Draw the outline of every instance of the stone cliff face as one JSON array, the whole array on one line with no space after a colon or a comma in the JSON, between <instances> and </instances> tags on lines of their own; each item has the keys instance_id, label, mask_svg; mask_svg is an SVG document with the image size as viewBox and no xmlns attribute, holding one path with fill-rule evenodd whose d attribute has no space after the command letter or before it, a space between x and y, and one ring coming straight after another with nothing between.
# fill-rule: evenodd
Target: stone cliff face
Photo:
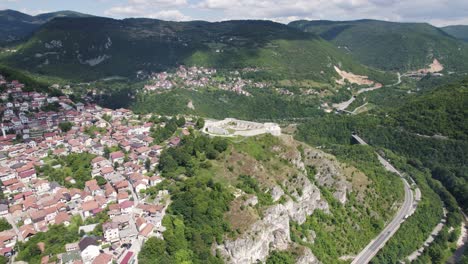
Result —
<instances>
[{"instance_id":1,"label":"stone cliff face","mask_svg":"<svg viewBox=\"0 0 468 264\"><path fill-rule=\"evenodd\" d=\"M340 164L333 156L295 141L291 136L281 136L282 143L289 148L276 147L271 150L277 153L278 158L289 163L298 173L293 175L289 175L285 180L279 181L277 185L269 187L269 191L275 203L283 198L283 202L263 209L262 217L253 224L235 240L227 240L217 247L227 263L248 264L266 260L272 250L288 250L294 245L290 238L290 221L302 224L317 208L328 213L328 203L322 198L319 188L307 178L307 166L313 166L316 172L314 179L317 185L329 187L335 190L334 195L340 202L346 203L346 194L352 190L352 186L345 176L344 165ZM320 263L309 249L303 247L302 255L297 259L297 263L301 264L312 263L310 264Z\"/></svg>"},{"instance_id":2,"label":"stone cliff face","mask_svg":"<svg viewBox=\"0 0 468 264\"><path fill-rule=\"evenodd\" d=\"M333 194L335 198L343 204L345 204L347 200L347 193L352 191L352 185L346 178L344 170L343 165L338 162L334 156L327 154L322 151L312 148L308 146L304 145L304 161L303 161L306 166L311 166L315 168L316 172L315 177L316 183L320 186L330 187L330 188L335 190Z\"/></svg>"},{"instance_id":3,"label":"stone cliff face","mask_svg":"<svg viewBox=\"0 0 468 264\"><path fill-rule=\"evenodd\" d=\"M346 178L343 165L338 162L335 157L320 150L316 149L304 144L302 144L287 136L284 136L283 140L288 144L297 147L300 145L303 149L302 155L299 151L290 151L282 155L289 161L289 162L306 174L306 167L310 166L314 167L316 171L315 178L316 183L320 186L330 187L336 191L332 195L343 204L345 204L347 200L347 193L352 191L352 185Z\"/></svg>"},{"instance_id":4,"label":"stone cliff face","mask_svg":"<svg viewBox=\"0 0 468 264\"><path fill-rule=\"evenodd\" d=\"M263 218L255 223L248 232L244 234L239 238L233 241L228 240L218 247L228 263L244 264L257 262L259 260L264 262L272 250L287 250L291 243L290 236L290 221L294 221L300 224L304 223L307 216L311 215L316 209L328 210L328 204L321 197L319 189L309 181L305 175L298 175L294 181L284 183L288 190L297 188L301 188L302 195L295 193L290 193L294 197L296 201L289 199L283 204L279 204L272 206L265 211ZM315 256L313 262L304 262L304 260L300 263L317 263Z\"/></svg>"}]
</instances>

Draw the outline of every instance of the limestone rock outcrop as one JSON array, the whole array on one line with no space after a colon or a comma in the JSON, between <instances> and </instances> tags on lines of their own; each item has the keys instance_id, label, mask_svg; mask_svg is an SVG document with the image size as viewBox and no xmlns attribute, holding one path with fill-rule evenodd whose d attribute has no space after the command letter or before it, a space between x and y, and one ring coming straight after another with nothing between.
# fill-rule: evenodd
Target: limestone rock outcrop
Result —
<instances>
[{"instance_id":1,"label":"limestone rock outcrop","mask_svg":"<svg viewBox=\"0 0 468 264\"><path fill-rule=\"evenodd\" d=\"M225 259L227 263L246 264L254 263L258 261L265 261L269 254L273 250L285 250L291 245L290 234L290 221L294 221L300 224L304 223L307 216L311 215L316 209L328 211L328 205L325 200L322 200L319 189L309 181L305 175L302 174L297 176L295 180L287 183L289 189L301 188L301 194L296 193L292 194L296 201L290 198L283 204L277 204L265 210L263 214L263 218L257 221L249 230L236 240L226 240L223 244L218 246L218 248ZM301 262L304 263L316 263L314 262Z\"/></svg>"}]
</instances>

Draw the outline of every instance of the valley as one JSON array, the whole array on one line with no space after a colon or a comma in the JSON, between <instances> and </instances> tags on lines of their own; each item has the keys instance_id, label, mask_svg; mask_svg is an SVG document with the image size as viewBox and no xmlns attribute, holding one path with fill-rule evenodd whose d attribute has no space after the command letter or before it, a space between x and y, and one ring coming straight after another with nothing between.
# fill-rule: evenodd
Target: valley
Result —
<instances>
[{"instance_id":1,"label":"valley","mask_svg":"<svg viewBox=\"0 0 468 264\"><path fill-rule=\"evenodd\" d=\"M171 21L149 18L110 18L69 11L61 11L32 16L9 9L0 12L0 242L0 263L20 261L33 264L44 263L144 263L199 264L203 263L328 264L447 263L467 261L465 215L468 203L467 155L468 151L468 49L464 26L437 27L427 23L392 22L366 19L349 21L299 20L286 24L268 20Z\"/></svg>"}]
</instances>

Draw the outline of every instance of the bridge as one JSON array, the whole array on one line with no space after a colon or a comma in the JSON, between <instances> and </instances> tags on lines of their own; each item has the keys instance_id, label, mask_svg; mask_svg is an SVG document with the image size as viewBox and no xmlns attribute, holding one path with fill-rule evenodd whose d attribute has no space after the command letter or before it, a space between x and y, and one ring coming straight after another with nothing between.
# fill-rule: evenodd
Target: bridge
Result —
<instances>
[{"instance_id":1,"label":"bridge","mask_svg":"<svg viewBox=\"0 0 468 264\"><path fill-rule=\"evenodd\" d=\"M352 135L352 139L353 137L359 144L364 145L368 145L365 141L356 134L353 133Z\"/></svg>"}]
</instances>

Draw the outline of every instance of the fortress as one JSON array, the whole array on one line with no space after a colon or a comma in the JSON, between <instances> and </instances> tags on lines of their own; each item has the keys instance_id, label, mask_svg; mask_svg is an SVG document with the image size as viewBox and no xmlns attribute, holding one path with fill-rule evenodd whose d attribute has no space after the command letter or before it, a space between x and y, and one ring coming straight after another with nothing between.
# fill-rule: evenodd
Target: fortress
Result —
<instances>
[{"instance_id":1,"label":"fortress","mask_svg":"<svg viewBox=\"0 0 468 264\"><path fill-rule=\"evenodd\" d=\"M248 121L239 120L232 118L227 118L221 121L207 120L203 129L203 132L214 136L223 136L227 137L232 136L254 136L268 133L277 136L281 136L281 129L278 124L274 123L260 123Z\"/></svg>"}]
</instances>

